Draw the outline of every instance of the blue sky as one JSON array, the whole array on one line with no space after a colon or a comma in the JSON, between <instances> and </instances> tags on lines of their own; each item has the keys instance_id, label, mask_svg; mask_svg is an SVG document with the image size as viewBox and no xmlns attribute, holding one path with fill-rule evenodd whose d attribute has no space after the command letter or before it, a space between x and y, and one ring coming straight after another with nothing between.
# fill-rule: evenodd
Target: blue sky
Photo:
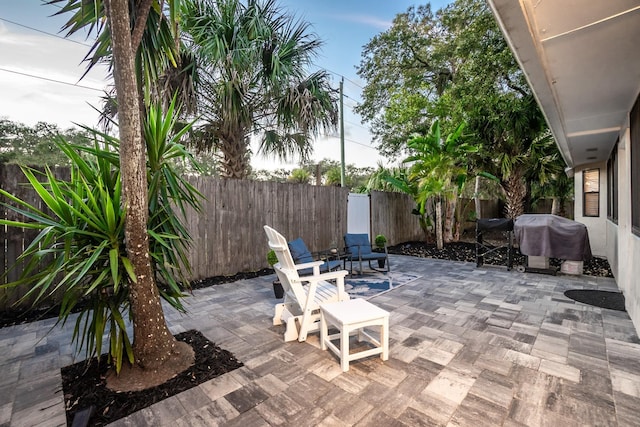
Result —
<instances>
[{"instance_id":1,"label":"blue sky","mask_svg":"<svg viewBox=\"0 0 640 427\"><path fill-rule=\"evenodd\" d=\"M67 16L50 17L59 9L51 5L42 5L40 0L0 0L0 94L0 117L30 125L40 121L53 122L64 128L71 126L73 122L94 126L97 116L91 105L99 107L100 89L104 88L106 71L100 68L79 81L85 67L81 62L88 49L87 42L78 37L72 42L26 28L16 24L38 29L46 33L58 34ZM314 32L325 42L315 64L332 72L333 85L337 88L342 75L345 79L345 161L360 167L373 166L383 159L378 156L365 125L351 109L360 99L361 88L365 84L356 75L356 66L360 63L362 48L371 38L389 28L394 17L416 3L404 0L280 0L280 4L296 16L310 22ZM316 141L314 159L330 158L340 160L339 139L334 135L318 137ZM258 168L295 167L295 162L282 164L257 157L253 165ZM23 75L28 74L80 85L84 87L60 84ZM446 5L448 1L439 0L430 2L434 10Z\"/></svg>"}]
</instances>

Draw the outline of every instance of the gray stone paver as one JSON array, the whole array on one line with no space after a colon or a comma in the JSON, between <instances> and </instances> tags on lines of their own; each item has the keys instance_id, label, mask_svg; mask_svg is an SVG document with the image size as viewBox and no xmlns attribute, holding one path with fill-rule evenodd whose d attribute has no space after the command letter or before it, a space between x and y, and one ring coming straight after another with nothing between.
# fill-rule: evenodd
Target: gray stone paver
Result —
<instances>
[{"instance_id":1,"label":"gray stone paver","mask_svg":"<svg viewBox=\"0 0 640 427\"><path fill-rule=\"evenodd\" d=\"M254 426L285 425L367 426L372 425L405 426L433 425L450 426L640 425L640 340L627 314L580 304L564 297L563 291L574 288L616 290L615 280L580 276L546 276L491 267L475 268L474 264L391 256L393 270L421 274L419 279L370 300L390 312L390 358L386 363L375 357L353 362L348 373L342 373L336 357L319 349L318 335L311 335L306 343L282 342L283 327L272 325L274 299L269 276L194 291L185 303L190 313L184 315L166 308L167 321L173 333L196 328L215 343L232 352L245 366L113 423L117 426L163 425L174 426L221 425ZM84 357L74 355L70 343L74 318L64 327L51 328L55 321L49 320L0 329L0 426L65 425L65 416L59 369Z\"/></svg>"}]
</instances>

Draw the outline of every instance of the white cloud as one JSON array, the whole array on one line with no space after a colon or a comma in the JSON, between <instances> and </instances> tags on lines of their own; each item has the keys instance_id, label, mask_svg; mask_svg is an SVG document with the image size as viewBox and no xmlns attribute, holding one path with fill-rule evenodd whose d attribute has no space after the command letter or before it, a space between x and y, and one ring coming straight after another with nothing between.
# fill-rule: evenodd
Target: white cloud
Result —
<instances>
[{"instance_id":1,"label":"white cloud","mask_svg":"<svg viewBox=\"0 0 640 427\"><path fill-rule=\"evenodd\" d=\"M339 15L334 15L334 18L340 20L368 25L381 30L386 30L392 26L392 21L387 20L379 18L374 16L358 14L341 14Z\"/></svg>"},{"instance_id":2,"label":"white cloud","mask_svg":"<svg viewBox=\"0 0 640 427\"><path fill-rule=\"evenodd\" d=\"M0 116L10 120L31 125L39 121L55 123L64 128L71 126L73 122L95 126L98 115L87 103L99 106L101 93L106 83L105 79L106 73L104 68L94 70L80 81L81 77L85 70L85 65L81 62L89 49L88 46L45 35L34 35L10 31L6 26L1 26L0 49L3 53L0 57L0 92L2 96L0 103ZM92 90L80 86L98 89Z\"/></svg>"}]
</instances>

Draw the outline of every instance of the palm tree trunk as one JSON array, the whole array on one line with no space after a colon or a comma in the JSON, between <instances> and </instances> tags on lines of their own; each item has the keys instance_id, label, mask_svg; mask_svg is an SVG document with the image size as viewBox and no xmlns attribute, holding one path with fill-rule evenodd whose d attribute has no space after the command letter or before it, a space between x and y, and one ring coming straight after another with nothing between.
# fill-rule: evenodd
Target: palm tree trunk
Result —
<instances>
[{"instance_id":1,"label":"palm tree trunk","mask_svg":"<svg viewBox=\"0 0 640 427\"><path fill-rule=\"evenodd\" d=\"M507 218L515 219L524 213L524 203L527 193L527 189L526 182L524 178L524 174L522 170L518 168L513 168L505 183L506 203L506 214Z\"/></svg>"},{"instance_id":2,"label":"palm tree trunk","mask_svg":"<svg viewBox=\"0 0 640 427\"><path fill-rule=\"evenodd\" d=\"M245 134L237 131L234 135L227 135L220 139L220 150L223 156L221 164L221 176L227 178L244 179L249 175L250 169L250 158L248 154L249 138L245 137Z\"/></svg>"},{"instance_id":3,"label":"palm tree trunk","mask_svg":"<svg viewBox=\"0 0 640 427\"><path fill-rule=\"evenodd\" d=\"M148 218L146 166L144 144L142 136L138 94L129 21L128 0L111 0L108 4L108 14L115 67L114 74L119 110L120 154L124 208L126 212L125 233L127 255L133 266L137 281L129 283L130 291L129 297L133 320L134 336L133 349L135 366L142 371L157 370L163 368L161 375L156 376L156 384L140 383L140 375L133 374L131 370L121 371L121 381L117 381L117 389L137 390L162 383L192 364L194 358L192 349L187 344L177 342L167 327L162 308L150 261L147 228Z\"/></svg>"}]
</instances>

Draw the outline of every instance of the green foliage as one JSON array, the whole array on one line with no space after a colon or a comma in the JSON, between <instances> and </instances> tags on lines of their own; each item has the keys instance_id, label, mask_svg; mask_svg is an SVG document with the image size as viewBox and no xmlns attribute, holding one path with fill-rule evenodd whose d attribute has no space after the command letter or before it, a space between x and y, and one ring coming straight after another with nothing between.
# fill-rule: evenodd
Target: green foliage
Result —
<instances>
[{"instance_id":1,"label":"green foliage","mask_svg":"<svg viewBox=\"0 0 640 427\"><path fill-rule=\"evenodd\" d=\"M311 175L315 176L318 172L322 178L321 181L323 185L334 185L339 186L341 183L341 165L339 161L324 158L318 162L313 162L309 161L301 162L300 167L308 171ZM345 167L345 186L351 189L352 191L365 186L373 169L368 167L359 168L353 164L347 164Z\"/></svg>"},{"instance_id":2,"label":"green foliage","mask_svg":"<svg viewBox=\"0 0 640 427\"><path fill-rule=\"evenodd\" d=\"M522 205L520 186L525 187L527 182L543 182L557 171L553 158L560 157L548 133L545 122L525 78L506 43L485 0L457 0L433 14L429 5L409 8L406 13L399 14L389 29L375 37L365 46L358 73L366 82L362 101L357 110L371 126L382 153L392 159L401 158L406 151L405 143L414 133L426 134L430 123L440 116L444 133L456 132L450 125L465 122L467 131L481 144L482 149L466 158L472 168L489 173L499 178L509 199L508 203L514 206Z\"/></svg>"},{"instance_id":3,"label":"green foliage","mask_svg":"<svg viewBox=\"0 0 640 427\"><path fill-rule=\"evenodd\" d=\"M126 328L131 315L129 303L129 285L137 280L125 250L124 231L125 212L123 206L117 139L98 131L85 128L95 136L93 147L74 145L59 137L55 142L72 164L69 180L57 178L48 166L43 173L23 166L23 172L49 212L40 209L0 189L1 194L14 204L3 203L4 207L24 216L24 221L0 220L1 225L38 230L38 235L20 257L25 263L19 280L2 286L6 288L26 284L31 286L25 298L35 296L34 305L58 290L63 289L63 297L58 321L65 322L74 308L81 307L74 329L73 340L79 349L84 348L89 356L102 353L102 338L106 330L108 337L109 356L118 372L125 357L133 363L131 342ZM172 128L176 122L172 104L164 116L159 108L151 109L145 128L148 155L147 172L149 191L149 228L151 260L161 296L178 310L185 311L180 300L189 269L187 254L190 237L173 208L183 212L187 205L199 211L201 194L171 169L169 160L178 158L191 159L178 140L184 132L173 135Z\"/></svg>"},{"instance_id":4,"label":"green foliage","mask_svg":"<svg viewBox=\"0 0 640 427\"><path fill-rule=\"evenodd\" d=\"M310 180L311 176L310 176L309 172L303 169L294 169L291 173L287 180L290 182L299 183L303 183L308 184Z\"/></svg>"},{"instance_id":5,"label":"green foliage","mask_svg":"<svg viewBox=\"0 0 640 427\"><path fill-rule=\"evenodd\" d=\"M139 46L134 46L137 78L143 89L145 106L149 107L153 104L160 104L166 107L176 95L185 108L191 109L195 81L197 77L193 73L193 58L187 53L180 53L179 8L183 0L151 0L148 5L149 13L144 23ZM85 58L87 69L85 75L97 64L108 64L113 69L113 60L111 35L106 24L105 0L90 1L82 0L48 0L47 3L55 5L61 9L55 15L69 14L69 18L62 28L67 37L79 32L95 41ZM117 100L110 95L105 98L104 114L106 125L111 117L117 113ZM133 25L139 24L140 10L130 10ZM129 2L132 9L140 2Z\"/></svg>"},{"instance_id":6,"label":"green foliage","mask_svg":"<svg viewBox=\"0 0 640 427\"><path fill-rule=\"evenodd\" d=\"M342 182L342 174L340 166L333 166L328 169L325 175L324 184L330 186L340 186ZM346 180L346 170L345 172L345 182Z\"/></svg>"},{"instance_id":7,"label":"green foliage","mask_svg":"<svg viewBox=\"0 0 640 427\"><path fill-rule=\"evenodd\" d=\"M287 13L272 0L242 2L238 0L189 0L184 2L182 26L194 56L198 61L198 103L203 123L194 144L199 149L216 149L222 153L221 174L226 177L243 178L249 175L248 138L253 132L262 138L258 152L284 160L293 157L307 159L312 150L311 137L323 131L332 131L337 123L337 96L330 86L328 74L323 70L308 75L308 68L321 45L320 41L310 29L310 24Z\"/></svg>"},{"instance_id":8,"label":"green foliage","mask_svg":"<svg viewBox=\"0 0 640 427\"><path fill-rule=\"evenodd\" d=\"M380 248L384 248L384 247L387 242L387 240L385 236L381 234L378 234L375 238L375 243L376 247Z\"/></svg>"},{"instance_id":9,"label":"green foliage","mask_svg":"<svg viewBox=\"0 0 640 427\"><path fill-rule=\"evenodd\" d=\"M277 256L273 250L269 250L271 251L268 251L266 256L269 266L273 267L278 261Z\"/></svg>"},{"instance_id":10,"label":"green foliage","mask_svg":"<svg viewBox=\"0 0 640 427\"><path fill-rule=\"evenodd\" d=\"M78 145L87 145L91 139L89 134L81 129L70 128L63 131L55 124L40 122L33 126L29 126L7 120L0 120L0 162L34 166L51 165L69 165L69 159L58 148L55 141L58 135L62 135L65 140L70 141Z\"/></svg>"},{"instance_id":11,"label":"green foliage","mask_svg":"<svg viewBox=\"0 0 640 427\"><path fill-rule=\"evenodd\" d=\"M249 178L254 180L263 181L286 182L288 177L291 175L291 171L283 168L280 168L272 171L263 169L255 170L250 174Z\"/></svg>"}]
</instances>

